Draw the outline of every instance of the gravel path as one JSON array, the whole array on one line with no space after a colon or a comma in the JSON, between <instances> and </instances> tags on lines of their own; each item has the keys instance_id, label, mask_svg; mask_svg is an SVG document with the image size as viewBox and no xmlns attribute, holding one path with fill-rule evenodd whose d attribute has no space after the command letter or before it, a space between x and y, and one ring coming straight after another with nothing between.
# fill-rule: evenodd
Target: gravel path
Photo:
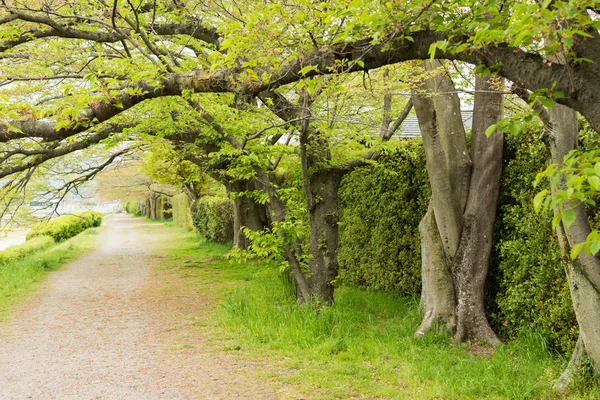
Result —
<instances>
[{"instance_id":1,"label":"gravel path","mask_svg":"<svg viewBox=\"0 0 600 400\"><path fill-rule=\"evenodd\" d=\"M236 380L231 377L254 367L227 359L215 360L213 354L204 354L200 351L176 352L170 349L172 336L161 334L165 323L151 304L157 300L153 289L161 288L152 272L150 251L144 243L155 238L148 238L144 232L145 222L124 216L117 216L106 220L106 228L99 236L98 249L50 275L43 289L14 315L0 330L0 399L134 399L253 398L277 398L261 390L253 393L252 386L261 387L260 383L253 383L242 389L236 389Z\"/></svg>"}]
</instances>

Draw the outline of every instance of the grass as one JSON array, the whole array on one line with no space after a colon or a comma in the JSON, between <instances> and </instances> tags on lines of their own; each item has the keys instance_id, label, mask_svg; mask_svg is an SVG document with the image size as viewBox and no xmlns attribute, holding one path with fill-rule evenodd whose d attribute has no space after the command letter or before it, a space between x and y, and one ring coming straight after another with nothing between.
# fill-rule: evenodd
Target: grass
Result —
<instances>
[{"instance_id":1,"label":"grass","mask_svg":"<svg viewBox=\"0 0 600 400\"><path fill-rule=\"evenodd\" d=\"M64 242L44 247L43 250L35 252L20 259L9 261L5 264L0 266L0 321L8 316L16 303L35 288L37 283L41 281L47 274L84 253L93 249L95 244L95 237L102 228L92 228Z\"/></svg>"},{"instance_id":2,"label":"grass","mask_svg":"<svg viewBox=\"0 0 600 400\"><path fill-rule=\"evenodd\" d=\"M177 271L217 300L208 322L214 327L212 341L224 351L236 352L240 357L267 359L267 363L273 367L259 374L261 378L283 383L296 397L316 399L366 398L371 399L549 399L562 398L554 393L551 386L565 366L567 359L550 355L541 336L531 333L499 347L494 351L480 346L455 345L447 335L431 333L418 340L413 334L420 320L417 299L344 287L337 289L335 305L318 312L295 304L288 280L278 271L266 263L231 263L227 259L228 246L200 242L195 234L169 227L169 252L162 267ZM597 385L584 380L568 399L600 399L600 391Z\"/></svg>"}]
</instances>

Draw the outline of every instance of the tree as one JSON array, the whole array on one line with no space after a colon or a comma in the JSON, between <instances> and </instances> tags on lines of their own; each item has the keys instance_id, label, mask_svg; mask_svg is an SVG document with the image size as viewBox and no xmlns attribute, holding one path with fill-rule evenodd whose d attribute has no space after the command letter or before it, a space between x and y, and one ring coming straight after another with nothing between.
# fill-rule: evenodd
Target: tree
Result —
<instances>
[{"instance_id":1,"label":"tree","mask_svg":"<svg viewBox=\"0 0 600 400\"><path fill-rule=\"evenodd\" d=\"M413 99L422 133L432 194L428 211L420 225L423 278L422 303L424 310L424 319L416 334L421 336L439 324L445 326L459 341L480 340L493 344L500 343L486 321L484 309L484 286L492 243L492 234L498 197L502 162L502 133L496 133L488 138L485 132L502 118L502 96L495 88L493 78L477 78L470 155L468 153L459 98L450 78L443 73L438 73L413 91ZM428 71L440 67L439 63L426 64Z\"/></svg>"}]
</instances>

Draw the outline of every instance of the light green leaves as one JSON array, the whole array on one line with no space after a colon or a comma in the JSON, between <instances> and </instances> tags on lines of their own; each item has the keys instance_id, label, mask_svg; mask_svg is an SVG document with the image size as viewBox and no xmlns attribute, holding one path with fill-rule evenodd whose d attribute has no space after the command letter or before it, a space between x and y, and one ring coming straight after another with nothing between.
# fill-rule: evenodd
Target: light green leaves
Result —
<instances>
[{"instance_id":1,"label":"light green leaves","mask_svg":"<svg viewBox=\"0 0 600 400\"><path fill-rule=\"evenodd\" d=\"M489 137L497 130L497 124L492 124L486 129L485 134L488 138Z\"/></svg>"},{"instance_id":2,"label":"light green leaves","mask_svg":"<svg viewBox=\"0 0 600 400\"><path fill-rule=\"evenodd\" d=\"M548 190L543 190L537 194L534 198L533 203L534 208L538 213L541 209L542 204L549 192Z\"/></svg>"}]
</instances>

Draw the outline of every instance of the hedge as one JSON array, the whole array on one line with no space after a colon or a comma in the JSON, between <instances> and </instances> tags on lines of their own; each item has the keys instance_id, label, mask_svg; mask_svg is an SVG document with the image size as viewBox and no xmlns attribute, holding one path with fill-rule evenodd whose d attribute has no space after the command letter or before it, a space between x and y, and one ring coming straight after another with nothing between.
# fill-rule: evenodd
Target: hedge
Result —
<instances>
[{"instance_id":1,"label":"hedge","mask_svg":"<svg viewBox=\"0 0 600 400\"><path fill-rule=\"evenodd\" d=\"M233 242L233 209L231 201L225 198L219 197L205 196L195 202L192 212L193 223L198 232L209 241L224 243Z\"/></svg>"},{"instance_id":2,"label":"hedge","mask_svg":"<svg viewBox=\"0 0 600 400\"><path fill-rule=\"evenodd\" d=\"M27 241L23 244L10 247L0 252L0 265L4 265L11 261L22 259L26 256L42 250L46 248L55 243L54 239L49 236L38 236Z\"/></svg>"},{"instance_id":3,"label":"hedge","mask_svg":"<svg viewBox=\"0 0 600 400\"><path fill-rule=\"evenodd\" d=\"M495 331L507 339L534 332L542 336L551 350L562 353L570 353L578 334L578 328L572 306L559 246L551 225L551 213L539 214L533 210L532 199L542 187L533 188L534 177L545 167L548 155L543 145L538 139L540 127L532 126L517 134L505 136L504 165L498 214L494 234L494 242L487 285L487 313ZM377 165L356 170L344 179L340 191L340 281L369 289L418 294L420 283L420 250L418 225L426 210L428 193L423 150L419 139L403 142L394 154L385 155ZM598 144L598 135L585 129L581 137L584 147ZM600 219L600 213L591 209L592 219Z\"/></svg>"},{"instance_id":4,"label":"hedge","mask_svg":"<svg viewBox=\"0 0 600 400\"><path fill-rule=\"evenodd\" d=\"M495 295L496 304L491 303L490 318L496 330L503 336L510 338L533 331L543 336L550 348L560 353L570 353L578 336L578 327L573 309L559 244L551 226L552 212L536 213L532 206L533 196L542 189L549 189L548 184L534 188L533 182L537 173L546 167L547 151L539 139L540 127L530 127L518 135L511 134L505 137L505 156L499 212L497 219L490 275L490 292ZM584 127L580 136L581 145L586 148L598 145L598 135L589 129ZM597 219L596 210L592 210L592 223L597 224L593 219Z\"/></svg>"},{"instance_id":5,"label":"hedge","mask_svg":"<svg viewBox=\"0 0 600 400\"><path fill-rule=\"evenodd\" d=\"M189 199L187 195L183 193L181 193L172 197L171 201L172 203L173 224L178 227L189 229L194 229L194 224L192 218L191 208Z\"/></svg>"},{"instance_id":6,"label":"hedge","mask_svg":"<svg viewBox=\"0 0 600 400\"><path fill-rule=\"evenodd\" d=\"M340 248L338 254L341 281L365 288L405 293L417 293L420 289L421 263L420 240L418 230L418 224L426 212L430 193L422 143L419 138L400 142L395 150L381 157L377 164L358 169L345 177L342 182L339 193L340 209Z\"/></svg>"},{"instance_id":7,"label":"hedge","mask_svg":"<svg viewBox=\"0 0 600 400\"><path fill-rule=\"evenodd\" d=\"M138 201L128 201L124 203L124 208L126 212L126 213L134 215L141 215L141 209L140 202Z\"/></svg>"},{"instance_id":8,"label":"hedge","mask_svg":"<svg viewBox=\"0 0 600 400\"><path fill-rule=\"evenodd\" d=\"M27 234L26 239L29 240L35 237L42 236L50 236L57 242L63 241L76 235L88 228L100 226L102 222L102 214L94 211L88 211L80 213L76 213L69 215L65 215L49 221L42 224Z\"/></svg>"}]
</instances>

